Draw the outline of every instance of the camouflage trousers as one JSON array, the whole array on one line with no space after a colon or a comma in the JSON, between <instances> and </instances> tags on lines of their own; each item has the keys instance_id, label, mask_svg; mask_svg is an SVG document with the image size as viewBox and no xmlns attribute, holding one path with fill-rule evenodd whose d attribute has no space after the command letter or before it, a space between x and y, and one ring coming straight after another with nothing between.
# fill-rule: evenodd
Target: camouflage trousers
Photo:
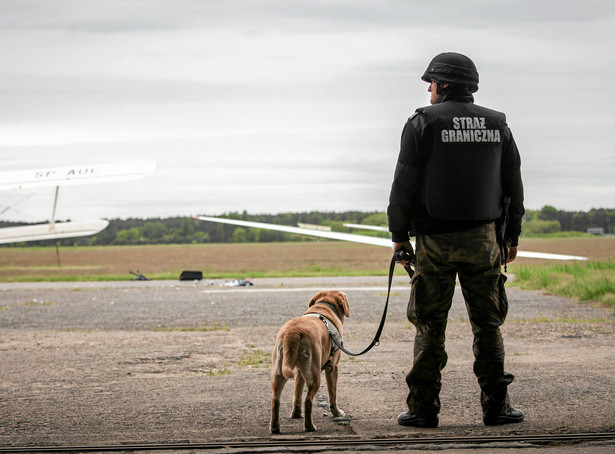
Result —
<instances>
[{"instance_id":1,"label":"camouflage trousers","mask_svg":"<svg viewBox=\"0 0 615 454\"><path fill-rule=\"evenodd\" d=\"M515 377L504 371L505 350L500 328L508 312L508 303L504 287L506 277L501 272L501 254L496 238L495 223L460 232L416 236L416 273L412 280L412 289L407 311L408 320L416 327L413 367L406 378L409 389L407 404L411 413L436 414L440 411L441 372L447 362L447 354L445 350L445 332L456 281L458 275L473 333L474 371L481 389L481 403L484 415L500 415L510 409L507 387Z\"/></svg>"}]
</instances>

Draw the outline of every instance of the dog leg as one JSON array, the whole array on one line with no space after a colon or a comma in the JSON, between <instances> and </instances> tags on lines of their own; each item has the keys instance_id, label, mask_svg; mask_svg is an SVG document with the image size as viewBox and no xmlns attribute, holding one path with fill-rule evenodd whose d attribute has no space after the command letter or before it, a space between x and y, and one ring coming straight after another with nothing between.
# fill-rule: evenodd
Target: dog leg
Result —
<instances>
[{"instance_id":1,"label":"dog leg","mask_svg":"<svg viewBox=\"0 0 615 454\"><path fill-rule=\"evenodd\" d=\"M282 391L288 379L282 374L280 355L277 348L273 352L272 364L273 362L270 381L272 390L270 432L273 434L280 434L280 423L279 419L280 401Z\"/></svg>"},{"instance_id":2,"label":"dog leg","mask_svg":"<svg viewBox=\"0 0 615 454\"><path fill-rule=\"evenodd\" d=\"M272 392L271 412L270 431L272 434L276 434L280 433L280 424L279 420L280 400L282 391L287 381L287 379L281 374L272 374L271 380Z\"/></svg>"},{"instance_id":3,"label":"dog leg","mask_svg":"<svg viewBox=\"0 0 615 454\"><path fill-rule=\"evenodd\" d=\"M287 381L287 379L283 375L279 374L272 374L271 384L272 388L271 416L270 427L270 431L272 434L276 434L280 433L279 411L280 409L280 400L282 391Z\"/></svg>"},{"instance_id":4,"label":"dog leg","mask_svg":"<svg viewBox=\"0 0 615 454\"><path fill-rule=\"evenodd\" d=\"M283 375L276 375L274 379L272 376L272 393L271 412L270 431L272 434L276 434L280 433L279 411L280 409L280 399L282 391L287 380Z\"/></svg>"},{"instance_id":5,"label":"dog leg","mask_svg":"<svg viewBox=\"0 0 615 454\"><path fill-rule=\"evenodd\" d=\"M337 406L336 397L337 382L338 378L339 370L337 363L326 369L325 375L327 386L328 391L330 408L331 414L335 417L340 417L345 416L344 411Z\"/></svg>"},{"instance_id":6,"label":"dog leg","mask_svg":"<svg viewBox=\"0 0 615 454\"><path fill-rule=\"evenodd\" d=\"M316 395L320 386L320 373L315 375L312 380L308 383L306 399L305 400L305 416L304 423L305 431L309 432L317 430L312 421L312 416L313 402Z\"/></svg>"},{"instance_id":7,"label":"dog leg","mask_svg":"<svg viewBox=\"0 0 615 454\"><path fill-rule=\"evenodd\" d=\"M305 384L305 380L302 374L297 373L295 377L294 393L293 400L293 408L291 418L302 418L302 397L303 391Z\"/></svg>"},{"instance_id":8,"label":"dog leg","mask_svg":"<svg viewBox=\"0 0 615 454\"><path fill-rule=\"evenodd\" d=\"M313 353L313 359L308 370L306 372L307 393L305 398L304 423L305 431L308 432L315 431L317 427L313 424L312 415L313 405L314 399L320 387L321 382L320 357L320 351L316 349Z\"/></svg>"}]
</instances>

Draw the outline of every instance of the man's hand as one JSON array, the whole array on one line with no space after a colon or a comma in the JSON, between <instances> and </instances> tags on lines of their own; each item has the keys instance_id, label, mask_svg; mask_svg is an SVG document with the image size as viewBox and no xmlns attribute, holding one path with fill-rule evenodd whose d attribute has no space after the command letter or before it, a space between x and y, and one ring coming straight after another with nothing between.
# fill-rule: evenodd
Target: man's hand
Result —
<instances>
[{"instance_id":1,"label":"man's hand","mask_svg":"<svg viewBox=\"0 0 615 454\"><path fill-rule=\"evenodd\" d=\"M509 263L513 262L516 258L518 251L518 246L511 246L508 251L508 256L507 263Z\"/></svg>"},{"instance_id":2,"label":"man's hand","mask_svg":"<svg viewBox=\"0 0 615 454\"><path fill-rule=\"evenodd\" d=\"M405 250L413 256L415 255L414 250L412 244L408 241L404 242L397 242L393 243L393 253L395 253L400 250ZM402 266L407 267L410 265L410 261L403 260L399 262Z\"/></svg>"}]
</instances>

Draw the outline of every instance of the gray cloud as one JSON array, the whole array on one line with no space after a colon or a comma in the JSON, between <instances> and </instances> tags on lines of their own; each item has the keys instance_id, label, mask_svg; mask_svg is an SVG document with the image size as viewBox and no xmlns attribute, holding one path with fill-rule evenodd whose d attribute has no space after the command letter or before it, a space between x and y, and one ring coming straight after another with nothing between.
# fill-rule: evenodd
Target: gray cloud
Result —
<instances>
[{"instance_id":1,"label":"gray cloud","mask_svg":"<svg viewBox=\"0 0 615 454\"><path fill-rule=\"evenodd\" d=\"M476 101L505 112L522 153L528 208L550 204L566 210L612 205L613 133L615 118L606 104L613 94L614 60L609 46L615 36L615 8L610 1L559 1L513 1L473 0L465 2L349 1L278 1L104 0L5 0L0 3L0 111L2 170L93 162L152 159L160 163L155 175L128 185L63 189L60 209L65 217L160 216L246 210L264 212L347 209L385 210L402 125L415 108L428 102L426 85L418 79L433 55L449 49L466 53L476 61L482 78ZM26 212L39 216L51 209L48 195L28 199L19 210L8 210L2 218L21 219ZM23 198L23 194L0 193L0 206L8 206Z\"/></svg>"}]
</instances>

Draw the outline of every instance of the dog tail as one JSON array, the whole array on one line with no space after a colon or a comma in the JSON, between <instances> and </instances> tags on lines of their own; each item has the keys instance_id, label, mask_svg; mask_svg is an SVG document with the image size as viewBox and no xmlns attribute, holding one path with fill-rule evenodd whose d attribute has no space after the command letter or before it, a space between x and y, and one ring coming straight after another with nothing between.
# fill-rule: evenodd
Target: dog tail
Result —
<instances>
[{"instance_id":1,"label":"dog tail","mask_svg":"<svg viewBox=\"0 0 615 454\"><path fill-rule=\"evenodd\" d=\"M282 342L282 374L287 380L295 377L294 370L297 359L298 346L300 342L300 335L295 333L288 333L284 335Z\"/></svg>"}]
</instances>

